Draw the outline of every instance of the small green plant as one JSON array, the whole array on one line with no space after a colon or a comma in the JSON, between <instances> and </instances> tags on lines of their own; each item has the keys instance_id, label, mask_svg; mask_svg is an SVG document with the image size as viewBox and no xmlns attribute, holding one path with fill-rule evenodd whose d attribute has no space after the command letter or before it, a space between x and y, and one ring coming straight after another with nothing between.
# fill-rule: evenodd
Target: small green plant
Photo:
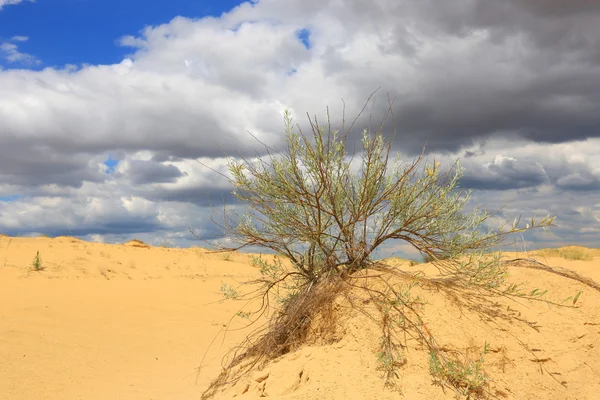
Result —
<instances>
[{"instance_id":1,"label":"small green plant","mask_svg":"<svg viewBox=\"0 0 600 400\"><path fill-rule=\"evenodd\" d=\"M250 312L238 311L236 314L236 316L246 319L249 319L251 314Z\"/></svg>"},{"instance_id":2,"label":"small green plant","mask_svg":"<svg viewBox=\"0 0 600 400\"><path fill-rule=\"evenodd\" d=\"M394 339L394 334L396 321L393 321L390 308L382 313L382 334L380 341L379 350L377 354L377 361L378 365L377 370L383 372L384 386L390 389L400 391L400 388L397 383L398 375L398 369L406 363L406 359L402 353L400 347ZM400 321L400 325L404 325L404 321Z\"/></svg>"},{"instance_id":3,"label":"small green plant","mask_svg":"<svg viewBox=\"0 0 600 400\"><path fill-rule=\"evenodd\" d=\"M224 254L222 258L223 260L231 262L233 259L232 254L229 252L228 252Z\"/></svg>"},{"instance_id":4,"label":"small green plant","mask_svg":"<svg viewBox=\"0 0 600 400\"><path fill-rule=\"evenodd\" d=\"M580 290L575 296L570 296L563 300L562 303L564 303L568 301L571 301L573 306L575 306L580 296L580 295L584 292Z\"/></svg>"},{"instance_id":5,"label":"small green plant","mask_svg":"<svg viewBox=\"0 0 600 400\"><path fill-rule=\"evenodd\" d=\"M281 276L281 274L285 272L285 269L282 262L279 258L274 259L274 261L270 262L262 258L262 256L252 256L251 259L251 265L259 269L260 274L264 277L268 277L274 280Z\"/></svg>"},{"instance_id":6,"label":"small green plant","mask_svg":"<svg viewBox=\"0 0 600 400\"><path fill-rule=\"evenodd\" d=\"M470 398L474 394L480 394L489 380L489 378L483 370L484 356L489 350L487 341L480 355L479 359L462 361L456 358L452 359L448 359L436 350L431 349L429 362L430 372L434 378L440 380L442 384L447 383L454 387L457 392Z\"/></svg>"},{"instance_id":7,"label":"small green plant","mask_svg":"<svg viewBox=\"0 0 600 400\"><path fill-rule=\"evenodd\" d=\"M398 285L388 285L386 290L374 293L381 295L372 297L382 319L381 320L382 335L380 339L380 344L377 356L378 365L377 370L383 371L384 387L401 392L401 390L397 383L399 368L407 362L405 357L401 351L401 346L395 336L398 331L406 332L409 325L415 322L410 320L412 316L416 316L417 321L420 319L418 312L422 310L426 302L419 296L414 297L411 293L413 288L420 286L417 280L410 283Z\"/></svg>"},{"instance_id":8,"label":"small green plant","mask_svg":"<svg viewBox=\"0 0 600 400\"><path fill-rule=\"evenodd\" d=\"M224 298L220 301L222 302L225 300L233 299L237 299L239 297L239 293L233 286L229 285L226 283L222 282L220 290Z\"/></svg>"},{"instance_id":9,"label":"small green plant","mask_svg":"<svg viewBox=\"0 0 600 400\"><path fill-rule=\"evenodd\" d=\"M36 255L32 263L32 266L35 271L39 271L43 270L42 262L41 257L39 251L37 251Z\"/></svg>"}]
</instances>

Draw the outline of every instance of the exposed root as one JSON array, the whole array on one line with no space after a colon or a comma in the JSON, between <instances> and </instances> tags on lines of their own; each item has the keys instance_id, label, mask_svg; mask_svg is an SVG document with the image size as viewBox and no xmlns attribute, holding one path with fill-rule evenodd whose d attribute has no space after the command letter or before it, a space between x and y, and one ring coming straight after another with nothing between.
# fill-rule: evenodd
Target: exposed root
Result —
<instances>
[{"instance_id":1,"label":"exposed root","mask_svg":"<svg viewBox=\"0 0 600 400\"><path fill-rule=\"evenodd\" d=\"M203 394L202 399L210 399L223 387L234 384L243 376L253 369L262 367L268 362L297 349L303 345L318 342L330 343L336 340L335 332L337 314L335 313L336 299L345 290L349 288L341 277L337 276L328 279L321 283L308 286L292 297L270 320L266 326L256 330L246 337L243 342L228 354L230 361L226 363L222 371Z\"/></svg>"},{"instance_id":2,"label":"exposed root","mask_svg":"<svg viewBox=\"0 0 600 400\"><path fill-rule=\"evenodd\" d=\"M521 258L518 258L503 262L508 266L540 270L558 275L570 279L577 281L600 292L600 284L587 277L584 277L577 273L561 267L552 267L532 259Z\"/></svg>"}]
</instances>

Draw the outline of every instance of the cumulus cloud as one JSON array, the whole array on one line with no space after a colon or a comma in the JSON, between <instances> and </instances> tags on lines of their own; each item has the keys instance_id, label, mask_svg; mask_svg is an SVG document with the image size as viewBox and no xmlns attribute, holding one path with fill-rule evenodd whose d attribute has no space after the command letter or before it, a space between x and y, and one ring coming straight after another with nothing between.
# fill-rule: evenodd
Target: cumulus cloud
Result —
<instances>
[{"instance_id":1,"label":"cumulus cloud","mask_svg":"<svg viewBox=\"0 0 600 400\"><path fill-rule=\"evenodd\" d=\"M79 204L73 224L85 227L80 234L119 235L125 228L120 225L80 220L91 206L81 201L85 196L98 197L106 212L114 206L116 218L148 230L183 229L162 224L155 213L137 215L125 207L125 198L141 199L173 217L186 204L187 212L204 222L208 205L232 200L225 180L193 161L196 157L224 172L226 156L253 156L265 150L247 131L269 146L283 147L282 110L291 109L296 120L306 127L305 111L325 121L325 107L329 105L332 124L341 128L344 99L347 122L355 116L372 90L382 88L355 127L359 130L384 116L391 98L394 118L386 123L386 133L397 126L395 149L411 158L427 140L429 150L448 162L461 155L466 171L462 186L475 189L480 199L499 199L511 193L534 199L551 196L557 203L548 209L569 212L573 206L568 197L586 191L579 207L589 207L600 189L600 166L595 155L600 152L600 8L594 1L460 0L452 4L429 0L363 2L358 0L290 1L265 0L243 4L217 18L177 18L160 25L146 27L136 35L120 37L118 43L131 51L119 64L25 70L0 70L0 178L0 196L27 195L24 199L1 204L0 230L31 223L25 216L51 207L48 199L56 199L57 214L69 213L67 203ZM574 222L560 232L566 237L585 228L588 236L594 236L595 220L573 216ZM17 47L27 37L12 37L0 50L15 63L28 61ZM112 154L120 163L110 174L102 163ZM66 223L58 217L41 224L50 231ZM537 204L538 200L520 202L523 209ZM105 227L92 233L93 222ZM101 197L101 188L112 194Z\"/></svg>"},{"instance_id":2,"label":"cumulus cloud","mask_svg":"<svg viewBox=\"0 0 600 400\"><path fill-rule=\"evenodd\" d=\"M199 207L189 203L152 201L143 197L132 195L114 182L100 185L85 185L77 191L65 191L44 196L40 193L6 202L0 201L0 231L8 235L43 233L53 236L62 235L85 236L94 237L97 242L98 237L117 238L121 239L142 233L151 234L190 236L181 234L187 232L191 225L203 239L209 240L219 237L219 232L208 218L213 211L209 208ZM194 242L193 237L186 237L187 242Z\"/></svg>"}]
</instances>

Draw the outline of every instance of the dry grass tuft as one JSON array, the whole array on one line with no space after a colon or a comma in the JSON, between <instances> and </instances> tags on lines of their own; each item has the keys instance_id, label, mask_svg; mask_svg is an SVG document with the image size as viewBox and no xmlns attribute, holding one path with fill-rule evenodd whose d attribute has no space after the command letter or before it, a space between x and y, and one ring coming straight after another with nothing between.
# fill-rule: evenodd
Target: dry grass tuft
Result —
<instances>
[{"instance_id":1,"label":"dry grass tuft","mask_svg":"<svg viewBox=\"0 0 600 400\"><path fill-rule=\"evenodd\" d=\"M133 239L123 244L126 246L142 248L149 248L151 247L142 241L137 239Z\"/></svg>"},{"instance_id":2,"label":"dry grass tuft","mask_svg":"<svg viewBox=\"0 0 600 400\"><path fill-rule=\"evenodd\" d=\"M584 247L578 246L568 246L554 249L545 249L537 250L530 253L534 256L551 257L559 257L567 260L580 261L592 261L596 257L600 257L600 249L592 249Z\"/></svg>"},{"instance_id":3,"label":"dry grass tuft","mask_svg":"<svg viewBox=\"0 0 600 400\"><path fill-rule=\"evenodd\" d=\"M242 343L231 350L227 357L229 361L224 363L226 366L203 394L202 399L212 398L220 389L236 382L248 372L256 368L261 368L269 362L279 357L296 350L307 344L330 344L341 338L337 335L338 319L339 313L335 313L336 305L336 299L349 288L340 277L336 277L309 287L299 293L291 294L280 309L276 310L267 324L255 330L245 338ZM268 313L270 307L268 293L262 299L261 312Z\"/></svg>"},{"instance_id":4,"label":"dry grass tuft","mask_svg":"<svg viewBox=\"0 0 600 400\"><path fill-rule=\"evenodd\" d=\"M514 259L503 262L505 266L526 268L545 271L551 273L570 279L574 280L583 284L600 292L600 285L592 279L583 276L573 271L571 271L561 267L553 267L531 259Z\"/></svg>"}]
</instances>

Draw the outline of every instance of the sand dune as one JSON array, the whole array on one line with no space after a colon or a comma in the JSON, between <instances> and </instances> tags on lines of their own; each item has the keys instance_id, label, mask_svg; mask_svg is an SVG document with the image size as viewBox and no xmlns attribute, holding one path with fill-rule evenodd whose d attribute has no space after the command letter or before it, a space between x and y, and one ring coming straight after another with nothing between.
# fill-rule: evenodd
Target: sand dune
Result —
<instances>
[{"instance_id":1,"label":"sand dune","mask_svg":"<svg viewBox=\"0 0 600 400\"><path fill-rule=\"evenodd\" d=\"M199 377L196 369L214 337L238 310L241 304L234 302L221 302L220 284L242 282L257 274L245 254L212 254L203 249L174 249L150 247L139 242L116 245L89 243L72 238L14 238L1 236L0 244L0 399L198 399L210 380L219 374L222 354L246 335L247 330L232 331L212 344ZM427 323L448 351L476 352L487 342L491 350L485 357L485 370L491 377L490 392L499 399L597 399L600 392L600 293L576 281L542 271L516 267L510 269L514 279L530 281L530 288L541 287L549 290L549 299L558 300L583 289L577 309L552 307L542 302L497 300L497 319L484 323L474 309L457 304L441 293L422 293L428 300L424 313ZM383 388L375 354L378 343L378 327L354 310L346 309L338 341L331 344L316 344L286 355L221 392L216 398L254 399L263 396L284 399L453 399L454 393L433 384L428 369L428 353L415 342L408 342L407 363L402 367L399 382L403 395ZM552 254L544 261L600 282L600 256L594 255L586 261L570 261ZM35 271L31 265L39 251L41 271ZM241 327L241 320L236 318L230 327ZM502 316L513 316L512 322Z\"/></svg>"},{"instance_id":2,"label":"sand dune","mask_svg":"<svg viewBox=\"0 0 600 400\"><path fill-rule=\"evenodd\" d=\"M0 399L168 399L197 398L208 382L206 375L201 375L196 386L196 368L214 336L237 310L238 305L229 303L218 304L220 282L234 283L253 273L246 256L233 255L230 261L223 260L223 255L206 255L203 249L170 249L88 243L70 238L17 238L1 237L0 242L0 385ZM207 368L220 368L219 342L215 354L208 354ZM31 271L31 264L38 250L41 256L43 271ZM226 338L225 346L235 343L241 334L232 332Z\"/></svg>"}]
</instances>

